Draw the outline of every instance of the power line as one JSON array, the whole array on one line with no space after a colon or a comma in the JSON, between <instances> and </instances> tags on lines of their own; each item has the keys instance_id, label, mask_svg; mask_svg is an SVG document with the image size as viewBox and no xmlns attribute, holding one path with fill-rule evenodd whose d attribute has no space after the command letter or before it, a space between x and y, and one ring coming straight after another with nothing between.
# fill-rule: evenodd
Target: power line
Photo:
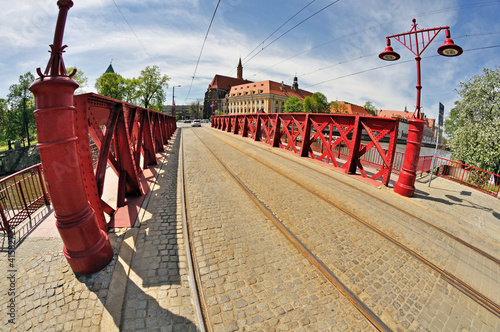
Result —
<instances>
[{"instance_id":1,"label":"power line","mask_svg":"<svg viewBox=\"0 0 500 332\"><path fill-rule=\"evenodd\" d=\"M304 23L308 20L326 9L335 4L339 2L341 0L336 0L311 15L280 35L280 36L276 38L260 50L248 60L244 63L248 63L250 61L268 47L281 38L293 30L297 27Z\"/></svg>"},{"instance_id":2,"label":"power line","mask_svg":"<svg viewBox=\"0 0 500 332\"><path fill-rule=\"evenodd\" d=\"M285 25L289 22L304 10L314 2L317 0L313 0L310 2L305 6L288 19L281 25L276 29L265 39L252 50L248 55L243 58L243 62L245 60L255 51L262 45L271 37ZM237 67L235 67L227 74L230 75L231 75L235 68Z\"/></svg>"},{"instance_id":3,"label":"power line","mask_svg":"<svg viewBox=\"0 0 500 332\"><path fill-rule=\"evenodd\" d=\"M294 55L286 59L276 63L254 74L251 76L255 76L285 62L318 48L320 48L341 39L349 37L357 34L359 32L354 32L349 34L339 37L333 39L318 45L312 47L308 49ZM454 7L441 9L422 13L411 16L414 17L419 17L426 16L443 12L447 12L454 9L458 9L460 10L468 8L476 7L480 7L492 5L496 5L500 4L500 1L490 1L488 2L480 3ZM454 39L459 39L464 37L488 35L492 35L499 34L500 32L494 32L490 33L480 34L475 34L459 36L454 37ZM406 18L393 22L399 22L407 20ZM328 68L333 66L329 66L318 70L317 71ZM366 56L362 56L358 58L362 58ZM352 59L347 61L353 61Z\"/></svg>"},{"instance_id":4,"label":"power line","mask_svg":"<svg viewBox=\"0 0 500 332\"><path fill-rule=\"evenodd\" d=\"M196 76L197 69L201 58L204 47L206 42L213 22L221 0L219 0L215 9L205 36L204 41L201 48L199 56L197 61L192 79L186 98L186 101L189 97L190 93L194 80Z\"/></svg>"},{"instance_id":5,"label":"power line","mask_svg":"<svg viewBox=\"0 0 500 332\"><path fill-rule=\"evenodd\" d=\"M112 0L112 1L118 10L124 20L129 27L132 32L145 52L149 57L154 65L155 65L155 63L152 57L145 47L132 27L129 23L119 7L115 1L116 0Z\"/></svg>"},{"instance_id":6,"label":"power line","mask_svg":"<svg viewBox=\"0 0 500 332\"><path fill-rule=\"evenodd\" d=\"M384 68L401 64L410 62L414 61L411 59L399 62L392 63L385 65L372 68L357 72L341 76L331 79L327 80L304 87L304 89L312 87L326 83L336 80L349 77L368 72L383 68ZM500 47L500 45L495 45L491 46L488 46L476 48L465 50L463 52L467 52L487 49L496 48ZM437 54L435 55L434 55L423 57L423 59L428 58L436 57L441 56Z\"/></svg>"}]
</instances>

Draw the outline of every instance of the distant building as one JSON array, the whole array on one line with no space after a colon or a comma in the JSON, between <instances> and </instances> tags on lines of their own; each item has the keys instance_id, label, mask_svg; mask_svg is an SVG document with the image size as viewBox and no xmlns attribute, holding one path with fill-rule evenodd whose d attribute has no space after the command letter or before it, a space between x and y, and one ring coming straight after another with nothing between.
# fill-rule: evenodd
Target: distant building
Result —
<instances>
[{"instance_id":1,"label":"distant building","mask_svg":"<svg viewBox=\"0 0 500 332\"><path fill-rule=\"evenodd\" d=\"M243 68L240 57L239 63L237 69L237 78L220 75L215 75L206 92L204 101L203 110L203 117L208 118L217 111L227 113L227 106L224 110L224 106L226 106L226 97L229 92L231 87L247 83L252 83L251 81L243 79Z\"/></svg>"},{"instance_id":2,"label":"distant building","mask_svg":"<svg viewBox=\"0 0 500 332\"><path fill-rule=\"evenodd\" d=\"M175 108L175 112L178 119L188 119L190 118L189 111L189 105L176 105ZM172 109L173 109L172 105L165 105L163 108L163 113L170 115L174 115L172 113Z\"/></svg>"},{"instance_id":3,"label":"distant building","mask_svg":"<svg viewBox=\"0 0 500 332\"><path fill-rule=\"evenodd\" d=\"M362 107L357 105L342 101L334 103L330 106L330 111L331 113L340 114L355 115L370 116L371 114L366 110Z\"/></svg>"},{"instance_id":4,"label":"distant building","mask_svg":"<svg viewBox=\"0 0 500 332\"><path fill-rule=\"evenodd\" d=\"M105 72L106 73L115 73L114 68L113 69L111 62L110 64Z\"/></svg>"},{"instance_id":5,"label":"distant building","mask_svg":"<svg viewBox=\"0 0 500 332\"><path fill-rule=\"evenodd\" d=\"M395 111L381 110L377 111L377 116L381 117L390 118L395 118L400 120L399 127L399 133L398 138L407 139L408 131L408 120L413 118L414 112L408 112L405 108L405 111ZM436 139L437 131L435 124L435 119L428 119L423 112L420 117L425 121L425 123L422 141L423 143L434 144Z\"/></svg>"},{"instance_id":6,"label":"distant building","mask_svg":"<svg viewBox=\"0 0 500 332\"><path fill-rule=\"evenodd\" d=\"M251 82L235 86L231 88L227 96L224 107L227 107L227 113L231 114L254 113L279 113L284 112L284 105L287 99L293 96L303 100L314 93L308 91L299 89L297 77L295 77L294 82L292 86L268 80L259 82Z\"/></svg>"}]
</instances>

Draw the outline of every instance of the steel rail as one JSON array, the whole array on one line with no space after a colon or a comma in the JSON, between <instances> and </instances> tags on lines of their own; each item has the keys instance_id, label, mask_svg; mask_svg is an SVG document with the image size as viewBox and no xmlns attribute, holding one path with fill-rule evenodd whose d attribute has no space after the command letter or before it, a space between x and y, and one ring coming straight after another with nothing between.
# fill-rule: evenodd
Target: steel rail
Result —
<instances>
[{"instance_id":1,"label":"steel rail","mask_svg":"<svg viewBox=\"0 0 500 332\"><path fill-rule=\"evenodd\" d=\"M415 251L409 248L383 231L357 216L320 194L318 194L313 191L294 179L254 157L241 151L231 144L222 140L214 135L210 134L213 137L231 146L247 156L253 159L303 188L312 194L338 209L357 221L361 223L373 231L407 252L441 275L446 281L483 307L495 315L500 318L500 305L496 303L451 273L442 269L419 254ZM315 169L304 166L309 169L313 170ZM338 180L332 177L331 177L331 179ZM344 183L344 182L339 180L339 182ZM355 187L348 185L349 186L355 188ZM408 214L410 216L414 215Z\"/></svg>"},{"instance_id":2,"label":"steel rail","mask_svg":"<svg viewBox=\"0 0 500 332\"><path fill-rule=\"evenodd\" d=\"M194 131L195 135L206 148L213 156L226 170L236 181L262 211L267 216L271 219L274 224L285 236L331 283L343 294L346 299L350 301L363 316L376 328L380 331L392 331L385 323L362 302L352 291L335 276L333 272L300 241L297 236L286 227L279 219L241 180L214 152Z\"/></svg>"},{"instance_id":3,"label":"steel rail","mask_svg":"<svg viewBox=\"0 0 500 332\"><path fill-rule=\"evenodd\" d=\"M184 153L182 129L180 131L181 141L179 155L181 190L182 188L181 198L182 222L183 224L183 234L185 241L186 254L189 273L189 283L192 290L193 302L199 324L200 332L213 331L212 325L206 309L206 300L204 296L200 276L198 261L197 261L192 240L192 231L189 220L189 216L187 200L187 194L185 182L184 167Z\"/></svg>"},{"instance_id":4,"label":"steel rail","mask_svg":"<svg viewBox=\"0 0 500 332\"><path fill-rule=\"evenodd\" d=\"M325 173L320 172L316 169L303 164L293 160L295 158L285 158L280 154L276 153L271 150L262 148L257 145L253 145L245 140L242 140L245 144L253 146L294 163L302 166L310 170L317 172L344 185L363 193L376 200L383 203L408 216L419 221L432 228L438 231L456 241L497 264L500 265L500 259L469 243L441 228L415 215L410 213L403 209L398 207L395 205L381 199L376 196L361 190L355 186L352 185L335 177L329 175Z\"/></svg>"}]
</instances>

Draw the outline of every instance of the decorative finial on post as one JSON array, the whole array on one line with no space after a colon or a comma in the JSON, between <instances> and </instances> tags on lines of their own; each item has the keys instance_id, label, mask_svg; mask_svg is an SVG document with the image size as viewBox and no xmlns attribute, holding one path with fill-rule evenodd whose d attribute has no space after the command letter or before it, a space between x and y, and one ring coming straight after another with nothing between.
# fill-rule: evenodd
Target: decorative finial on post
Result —
<instances>
[{"instance_id":1,"label":"decorative finial on post","mask_svg":"<svg viewBox=\"0 0 500 332\"><path fill-rule=\"evenodd\" d=\"M50 50L51 56L48 63L44 73L42 73L40 68L37 68L37 72L42 81L44 77L51 76L51 77L58 76L66 76L73 77L76 73L76 68L68 75L63 61L62 54L67 45L62 45L63 38L65 25L68 11L73 5L73 0L60 0L56 3L59 7L59 12L55 31L53 44L50 45L51 51Z\"/></svg>"},{"instance_id":2,"label":"decorative finial on post","mask_svg":"<svg viewBox=\"0 0 500 332\"><path fill-rule=\"evenodd\" d=\"M35 116L38 139L38 147L45 176L55 213L57 227L64 245L63 252L74 272L80 274L88 274L96 272L105 267L113 257L113 251L108 237L104 230L100 228L94 212L90 206L87 197L80 167L78 149L78 139L75 127L75 111L73 95L78 85L72 78L76 71L68 75L62 59L62 54L65 48L62 44L65 23L68 10L74 5L72 0L58 0L59 13L54 36L54 42L51 46L51 56L44 74L38 67L37 71L40 76L31 86L30 90L35 96Z\"/></svg>"}]
</instances>

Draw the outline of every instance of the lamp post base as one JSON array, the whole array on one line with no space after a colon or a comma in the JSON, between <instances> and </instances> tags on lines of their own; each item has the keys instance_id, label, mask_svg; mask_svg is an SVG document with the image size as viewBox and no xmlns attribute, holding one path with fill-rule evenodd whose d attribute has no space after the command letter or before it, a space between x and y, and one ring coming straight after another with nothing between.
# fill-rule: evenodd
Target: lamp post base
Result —
<instances>
[{"instance_id":1,"label":"lamp post base","mask_svg":"<svg viewBox=\"0 0 500 332\"><path fill-rule=\"evenodd\" d=\"M420 152L424 127L425 123L422 119L409 119L409 130L405 155L403 166L398 179L394 187L394 192L406 197L412 197L414 193L415 189L414 185L416 177L416 173Z\"/></svg>"}]
</instances>

